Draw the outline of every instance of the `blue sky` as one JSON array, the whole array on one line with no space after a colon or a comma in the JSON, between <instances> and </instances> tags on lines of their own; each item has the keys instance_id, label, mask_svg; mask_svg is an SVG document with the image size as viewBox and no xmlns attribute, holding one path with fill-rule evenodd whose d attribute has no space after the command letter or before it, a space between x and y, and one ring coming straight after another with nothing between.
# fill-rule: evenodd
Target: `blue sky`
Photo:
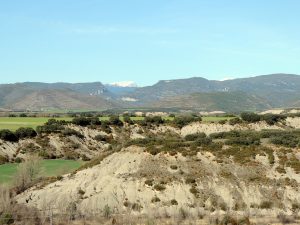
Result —
<instances>
[{"instance_id":1,"label":"blue sky","mask_svg":"<svg viewBox=\"0 0 300 225\"><path fill-rule=\"evenodd\" d=\"M300 74L300 0L148 0L12 0L0 0L0 83L7 83L29 81L56 82L81 82L100 81L104 83L132 80L141 85L150 85L160 80L164 80L197 76L219 80L226 78L242 77L280 72Z\"/></svg>"}]
</instances>

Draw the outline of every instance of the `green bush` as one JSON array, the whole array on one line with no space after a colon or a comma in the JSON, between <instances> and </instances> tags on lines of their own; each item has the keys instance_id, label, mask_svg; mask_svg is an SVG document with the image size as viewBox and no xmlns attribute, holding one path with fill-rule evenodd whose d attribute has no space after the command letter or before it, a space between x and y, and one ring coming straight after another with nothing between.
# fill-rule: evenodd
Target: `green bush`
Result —
<instances>
[{"instance_id":1,"label":"green bush","mask_svg":"<svg viewBox=\"0 0 300 225\"><path fill-rule=\"evenodd\" d=\"M75 117L77 118L73 118L72 123L79 126L86 126L91 125L91 120L92 122L91 118L83 117Z\"/></svg>"},{"instance_id":2,"label":"green bush","mask_svg":"<svg viewBox=\"0 0 300 225\"><path fill-rule=\"evenodd\" d=\"M109 117L109 124L115 126L123 126L123 122L120 120L119 116L117 116L113 115Z\"/></svg>"},{"instance_id":3,"label":"green bush","mask_svg":"<svg viewBox=\"0 0 300 225\"><path fill-rule=\"evenodd\" d=\"M171 201L172 206L173 205L178 205L178 204L177 200L173 199Z\"/></svg>"},{"instance_id":4,"label":"green bush","mask_svg":"<svg viewBox=\"0 0 300 225\"><path fill-rule=\"evenodd\" d=\"M201 117L191 116L177 116L179 117L175 117L172 123L176 126L176 127L181 128L193 122L197 122L202 120Z\"/></svg>"},{"instance_id":5,"label":"green bush","mask_svg":"<svg viewBox=\"0 0 300 225\"><path fill-rule=\"evenodd\" d=\"M261 120L264 120L267 124L271 125L275 125L274 124L286 119L286 116L282 115L268 114L263 115L261 116Z\"/></svg>"},{"instance_id":6,"label":"green bush","mask_svg":"<svg viewBox=\"0 0 300 225\"><path fill-rule=\"evenodd\" d=\"M235 137L225 141L225 144L230 145L259 145L260 143L260 139L261 138L252 136L246 137L248 136L245 136L241 137Z\"/></svg>"},{"instance_id":7,"label":"green bush","mask_svg":"<svg viewBox=\"0 0 300 225\"><path fill-rule=\"evenodd\" d=\"M161 116L148 116L150 117L145 117L144 121L146 122L144 123L151 124L157 124L155 125L163 124L164 122L164 121Z\"/></svg>"},{"instance_id":8,"label":"green bush","mask_svg":"<svg viewBox=\"0 0 300 225\"><path fill-rule=\"evenodd\" d=\"M201 138L205 138L207 137L205 133L201 132L198 133L192 134L190 134L185 136L185 140L188 141L194 141L200 138L203 139Z\"/></svg>"},{"instance_id":9,"label":"green bush","mask_svg":"<svg viewBox=\"0 0 300 225\"><path fill-rule=\"evenodd\" d=\"M19 140L17 136L11 131L7 129L3 129L5 130L0 130L0 138L5 141L16 142Z\"/></svg>"},{"instance_id":10,"label":"green bush","mask_svg":"<svg viewBox=\"0 0 300 225\"><path fill-rule=\"evenodd\" d=\"M243 122L240 118L236 117L237 118L233 118L229 120L229 124L232 125L241 124Z\"/></svg>"},{"instance_id":11,"label":"green bush","mask_svg":"<svg viewBox=\"0 0 300 225\"><path fill-rule=\"evenodd\" d=\"M295 148L295 147L299 146L300 141L300 137L297 135L290 132L291 133L286 133L280 134L276 136L271 137L270 139L271 143L276 144L274 145L279 145L287 147Z\"/></svg>"},{"instance_id":12,"label":"green bush","mask_svg":"<svg viewBox=\"0 0 300 225\"><path fill-rule=\"evenodd\" d=\"M32 138L36 136L37 136L37 132L32 128L24 128L22 127L20 128L15 131L15 135L20 139L28 138Z\"/></svg>"},{"instance_id":13,"label":"green bush","mask_svg":"<svg viewBox=\"0 0 300 225\"><path fill-rule=\"evenodd\" d=\"M131 125L135 123L133 122L128 114L124 114L126 115L123 115L123 119L125 123L130 124L131 124Z\"/></svg>"},{"instance_id":14,"label":"green bush","mask_svg":"<svg viewBox=\"0 0 300 225\"><path fill-rule=\"evenodd\" d=\"M250 123L254 123L260 121L261 119L260 115L259 115L255 113L249 112L245 112L241 113L241 119L245 121Z\"/></svg>"},{"instance_id":15,"label":"green bush","mask_svg":"<svg viewBox=\"0 0 300 225\"><path fill-rule=\"evenodd\" d=\"M36 129L36 130L38 134L47 133L60 133L63 129L64 131L64 125L68 124L67 123L66 121L62 120L49 119L43 126L38 126Z\"/></svg>"},{"instance_id":16,"label":"green bush","mask_svg":"<svg viewBox=\"0 0 300 225\"><path fill-rule=\"evenodd\" d=\"M0 155L0 165L3 164L7 163L9 161L7 157Z\"/></svg>"}]
</instances>

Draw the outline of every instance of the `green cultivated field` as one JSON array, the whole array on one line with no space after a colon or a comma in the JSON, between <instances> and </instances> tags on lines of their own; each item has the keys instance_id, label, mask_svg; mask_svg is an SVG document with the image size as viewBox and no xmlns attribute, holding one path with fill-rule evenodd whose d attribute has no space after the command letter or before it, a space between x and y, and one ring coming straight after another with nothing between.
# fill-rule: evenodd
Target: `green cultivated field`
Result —
<instances>
[{"instance_id":1,"label":"green cultivated field","mask_svg":"<svg viewBox=\"0 0 300 225\"><path fill-rule=\"evenodd\" d=\"M82 161L64 160L42 160L41 163L41 175L47 177L51 176L55 176L64 174L69 173L79 168L83 163ZM14 163L10 163L8 164L0 165L0 184L4 184L4 183L8 184L12 182L14 176L15 176L19 164Z\"/></svg>"},{"instance_id":2,"label":"green cultivated field","mask_svg":"<svg viewBox=\"0 0 300 225\"><path fill-rule=\"evenodd\" d=\"M0 117L0 130L3 129L8 129L14 131L19 128L22 127L30 127L35 129L38 126L42 125L46 122L52 118L44 117ZM231 117L211 116L205 116L201 119L205 122L211 122L223 120L228 120L233 118L235 117ZM68 117L61 117L59 118L55 118L53 119L70 121L74 118ZM143 117L131 117L132 120L142 120L145 118ZM171 117L163 117L163 119L172 121L175 118ZM100 120L104 121L109 119L109 117L100 117ZM121 120L123 119L121 116Z\"/></svg>"},{"instance_id":3,"label":"green cultivated field","mask_svg":"<svg viewBox=\"0 0 300 225\"><path fill-rule=\"evenodd\" d=\"M0 129L9 129L14 131L15 130L21 127L30 127L35 129L37 126L42 125L50 119L51 118L43 117L0 117ZM69 117L64 117L66 118L57 118L55 119L61 120L65 120L69 121L73 119Z\"/></svg>"}]
</instances>

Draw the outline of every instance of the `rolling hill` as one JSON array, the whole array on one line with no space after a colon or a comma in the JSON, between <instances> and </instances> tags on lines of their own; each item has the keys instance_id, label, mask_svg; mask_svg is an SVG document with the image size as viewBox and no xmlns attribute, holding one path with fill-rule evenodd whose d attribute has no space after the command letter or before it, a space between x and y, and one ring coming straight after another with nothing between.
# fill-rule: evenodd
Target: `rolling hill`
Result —
<instances>
[{"instance_id":1,"label":"rolling hill","mask_svg":"<svg viewBox=\"0 0 300 225\"><path fill-rule=\"evenodd\" d=\"M263 110L273 108L300 107L300 76L291 74L272 74L253 77L236 79L223 81L210 80L199 77L185 79L169 80L163 80L151 86L143 87L123 87L108 85L104 85L100 82L86 83L45 83L31 82L11 84L4 84L0 85L0 108L4 110L36 110L65 109L72 110L76 109L91 110L103 110L115 108L183 108L207 110L221 110L229 112L235 111L254 110Z\"/></svg>"}]
</instances>

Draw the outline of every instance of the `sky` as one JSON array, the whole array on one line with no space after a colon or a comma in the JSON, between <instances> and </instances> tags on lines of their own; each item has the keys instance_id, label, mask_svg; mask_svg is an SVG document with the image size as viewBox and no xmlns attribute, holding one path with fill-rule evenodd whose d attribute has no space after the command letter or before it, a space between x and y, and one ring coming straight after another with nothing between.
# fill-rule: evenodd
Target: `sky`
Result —
<instances>
[{"instance_id":1,"label":"sky","mask_svg":"<svg viewBox=\"0 0 300 225\"><path fill-rule=\"evenodd\" d=\"M300 0L132 0L0 0L0 83L9 83L30 81L51 82L87 82L100 81L104 83L123 81L133 81L142 86L155 84L158 80L164 80L193 77L204 77L208 79L218 80L274 73L287 73L300 74Z\"/></svg>"}]
</instances>

